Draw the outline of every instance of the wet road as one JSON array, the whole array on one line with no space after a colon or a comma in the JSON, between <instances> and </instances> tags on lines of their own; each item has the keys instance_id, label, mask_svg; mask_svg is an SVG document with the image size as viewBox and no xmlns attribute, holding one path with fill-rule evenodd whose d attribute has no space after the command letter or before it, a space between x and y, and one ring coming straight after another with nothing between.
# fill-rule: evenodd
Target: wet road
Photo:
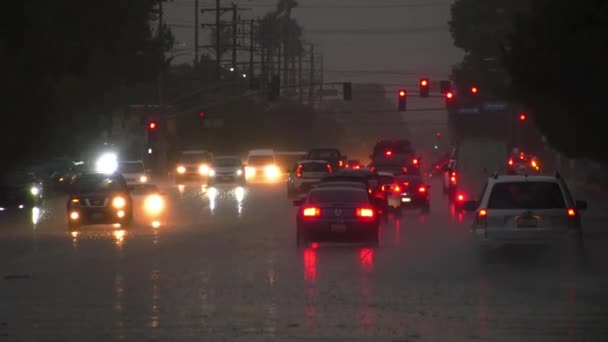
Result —
<instances>
[{"instance_id":1,"label":"wet road","mask_svg":"<svg viewBox=\"0 0 608 342\"><path fill-rule=\"evenodd\" d=\"M150 221L139 214L135 226L126 230L110 227L91 227L72 234L66 230L63 198L48 200L36 225L28 218L3 218L0 227L0 341L182 341L260 341L265 340L396 341L608 341L608 236L601 231L606 220L599 214L588 220L592 229L585 246L587 254L577 258L568 245L540 248L501 249L482 261L471 247L468 232L469 218L452 214L445 198L434 190L431 215L424 216L415 211L390 218L382 225L380 248L374 249L361 245L322 244L298 249L295 243L295 210L287 200L283 185L252 185L240 190L220 189L216 192L197 185L165 188L171 214L155 228ZM439 181L432 182L433 189L441 189Z\"/></svg>"}]
</instances>

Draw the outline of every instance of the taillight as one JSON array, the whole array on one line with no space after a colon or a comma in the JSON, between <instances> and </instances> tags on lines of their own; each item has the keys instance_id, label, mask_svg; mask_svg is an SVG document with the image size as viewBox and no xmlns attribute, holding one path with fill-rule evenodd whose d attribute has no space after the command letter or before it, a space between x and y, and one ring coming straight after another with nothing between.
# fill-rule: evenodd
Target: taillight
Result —
<instances>
[{"instance_id":1,"label":"taillight","mask_svg":"<svg viewBox=\"0 0 608 342\"><path fill-rule=\"evenodd\" d=\"M477 213L477 224L484 224L486 223L487 215L488 213L486 209L480 209Z\"/></svg>"},{"instance_id":2,"label":"taillight","mask_svg":"<svg viewBox=\"0 0 608 342\"><path fill-rule=\"evenodd\" d=\"M575 217L577 214L575 209L571 208L567 210L568 217Z\"/></svg>"},{"instance_id":3,"label":"taillight","mask_svg":"<svg viewBox=\"0 0 608 342\"><path fill-rule=\"evenodd\" d=\"M462 202L463 202L465 197L464 196L463 194L458 194L457 197L457 201Z\"/></svg>"},{"instance_id":4,"label":"taillight","mask_svg":"<svg viewBox=\"0 0 608 342\"><path fill-rule=\"evenodd\" d=\"M316 207L307 207L303 209L303 216L306 217L319 217L321 213L321 212L320 208Z\"/></svg>"},{"instance_id":5,"label":"taillight","mask_svg":"<svg viewBox=\"0 0 608 342\"><path fill-rule=\"evenodd\" d=\"M397 185L391 187L394 192L401 192L401 188Z\"/></svg>"},{"instance_id":6,"label":"taillight","mask_svg":"<svg viewBox=\"0 0 608 342\"><path fill-rule=\"evenodd\" d=\"M372 166L372 168L371 166L369 170L371 171L369 172L373 172L372 173L376 171L376 167Z\"/></svg>"},{"instance_id":7,"label":"taillight","mask_svg":"<svg viewBox=\"0 0 608 342\"><path fill-rule=\"evenodd\" d=\"M340 167L343 167L344 165L344 163L341 159L338 163L339 168Z\"/></svg>"},{"instance_id":8,"label":"taillight","mask_svg":"<svg viewBox=\"0 0 608 342\"><path fill-rule=\"evenodd\" d=\"M412 162L414 165L418 165L419 161L418 159L413 159Z\"/></svg>"},{"instance_id":9,"label":"taillight","mask_svg":"<svg viewBox=\"0 0 608 342\"><path fill-rule=\"evenodd\" d=\"M371 208L357 208L356 211L356 216L362 218L373 218L374 216L374 210Z\"/></svg>"},{"instance_id":10,"label":"taillight","mask_svg":"<svg viewBox=\"0 0 608 342\"><path fill-rule=\"evenodd\" d=\"M402 167L402 171L403 173L407 173L408 172L408 168L406 167Z\"/></svg>"},{"instance_id":11,"label":"taillight","mask_svg":"<svg viewBox=\"0 0 608 342\"><path fill-rule=\"evenodd\" d=\"M425 193L426 191L426 187L422 186L421 185L418 189L418 192L421 193Z\"/></svg>"},{"instance_id":12,"label":"taillight","mask_svg":"<svg viewBox=\"0 0 608 342\"><path fill-rule=\"evenodd\" d=\"M453 174L450 178L450 182L453 184L456 184L456 176L454 175Z\"/></svg>"},{"instance_id":13,"label":"taillight","mask_svg":"<svg viewBox=\"0 0 608 342\"><path fill-rule=\"evenodd\" d=\"M330 164L327 164L327 166L329 173L330 173L334 172L332 170L332 168Z\"/></svg>"},{"instance_id":14,"label":"taillight","mask_svg":"<svg viewBox=\"0 0 608 342\"><path fill-rule=\"evenodd\" d=\"M296 172L296 174L297 178L301 178L302 176L302 171L301 173L302 167L301 163L300 166L299 164Z\"/></svg>"},{"instance_id":15,"label":"taillight","mask_svg":"<svg viewBox=\"0 0 608 342\"><path fill-rule=\"evenodd\" d=\"M509 159L508 161L508 165L511 166L515 163L514 162L513 159Z\"/></svg>"}]
</instances>

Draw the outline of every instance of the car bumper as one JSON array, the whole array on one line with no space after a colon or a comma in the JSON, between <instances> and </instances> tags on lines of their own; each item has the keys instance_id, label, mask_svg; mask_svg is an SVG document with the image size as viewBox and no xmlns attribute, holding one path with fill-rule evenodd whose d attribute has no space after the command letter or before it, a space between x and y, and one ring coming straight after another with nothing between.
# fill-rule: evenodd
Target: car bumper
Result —
<instances>
[{"instance_id":1,"label":"car bumper","mask_svg":"<svg viewBox=\"0 0 608 342\"><path fill-rule=\"evenodd\" d=\"M402 194L399 198L400 203L403 208L415 208L427 206L429 205L429 198L425 196L414 196L406 194Z\"/></svg>"},{"instance_id":2,"label":"car bumper","mask_svg":"<svg viewBox=\"0 0 608 342\"><path fill-rule=\"evenodd\" d=\"M556 242L571 238L577 235L575 229L556 230L548 229L507 229L495 230L480 228L473 228L471 231L477 244L486 245L519 244L538 244Z\"/></svg>"},{"instance_id":3,"label":"car bumper","mask_svg":"<svg viewBox=\"0 0 608 342\"><path fill-rule=\"evenodd\" d=\"M115 209L105 208L74 208L68 210L68 220L71 224L80 225L109 224L128 222L132 216L132 212L128 209L123 209L124 216L119 218L118 214L119 210ZM78 212L79 218L75 220L70 218L69 216L73 212Z\"/></svg>"},{"instance_id":4,"label":"car bumper","mask_svg":"<svg viewBox=\"0 0 608 342\"><path fill-rule=\"evenodd\" d=\"M218 184L223 183L243 183L245 182L245 178L241 176L231 175L217 175L213 177L209 177L209 182Z\"/></svg>"},{"instance_id":5,"label":"car bumper","mask_svg":"<svg viewBox=\"0 0 608 342\"><path fill-rule=\"evenodd\" d=\"M352 240L369 239L377 234L379 225L376 221L372 222L334 222L325 221L321 222L300 222L299 226L304 237L309 240L324 241L337 241Z\"/></svg>"}]
</instances>

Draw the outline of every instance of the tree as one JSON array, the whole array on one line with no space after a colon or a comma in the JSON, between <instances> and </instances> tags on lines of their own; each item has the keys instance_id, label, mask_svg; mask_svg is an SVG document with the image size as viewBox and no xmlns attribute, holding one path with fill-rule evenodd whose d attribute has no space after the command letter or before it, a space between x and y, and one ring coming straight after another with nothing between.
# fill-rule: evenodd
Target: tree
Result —
<instances>
[{"instance_id":1,"label":"tree","mask_svg":"<svg viewBox=\"0 0 608 342\"><path fill-rule=\"evenodd\" d=\"M605 58L608 48L608 3L601 0L580 1L558 0L535 1L529 13L520 16L516 22L516 29L510 37L505 50L506 65L512 80L512 91L514 96L532 109L535 122L554 147L571 157L582 157L604 162L608 162L608 150L599 141L605 133L605 127L601 122L606 112L605 85L608 75Z\"/></svg>"},{"instance_id":2,"label":"tree","mask_svg":"<svg viewBox=\"0 0 608 342\"><path fill-rule=\"evenodd\" d=\"M95 1L61 0L52 1L34 0L26 2L17 1L6 4L4 10L12 15L6 16L4 28L0 34L0 70L3 80L0 90L6 96L3 105L4 113L10 113L8 122L3 125L4 131L0 139L5 161L26 158L33 154L64 152L66 148L75 145L73 139L79 133L89 137L99 132L98 116L108 115L112 106L121 100L121 90L141 82L153 82L165 61L164 53L172 44L171 34L165 26L158 33L152 26L157 20L157 10L158 0L113 0ZM19 142L19 148L15 148L15 142Z\"/></svg>"}]
</instances>

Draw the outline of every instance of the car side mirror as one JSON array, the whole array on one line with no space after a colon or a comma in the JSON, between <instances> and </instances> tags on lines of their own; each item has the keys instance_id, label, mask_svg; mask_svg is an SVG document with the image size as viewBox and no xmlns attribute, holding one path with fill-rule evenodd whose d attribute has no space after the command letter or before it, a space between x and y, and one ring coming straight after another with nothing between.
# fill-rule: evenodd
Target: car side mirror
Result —
<instances>
[{"instance_id":1,"label":"car side mirror","mask_svg":"<svg viewBox=\"0 0 608 342\"><path fill-rule=\"evenodd\" d=\"M300 206L304 203L305 199L303 198L295 200L293 202L294 207L295 206Z\"/></svg>"},{"instance_id":2,"label":"car side mirror","mask_svg":"<svg viewBox=\"0 0 608 342\"><path fill-rule=\"evenodd\" d=\"M575 205L577 210L586 210L588 206L587 201L583 200L576 200Z\"/></svg>"},{"instance_id":3,"label":"car side mirror","mask_svg":"<svg viewBox=\"0 0 608 342\"><path fill-rule=\"evenodd\" d=\"M472 212L476 210L478 208L478 204L477 201L466 201L463 206L464 210L468 212Z\"/></svg>"}]
</instances>

